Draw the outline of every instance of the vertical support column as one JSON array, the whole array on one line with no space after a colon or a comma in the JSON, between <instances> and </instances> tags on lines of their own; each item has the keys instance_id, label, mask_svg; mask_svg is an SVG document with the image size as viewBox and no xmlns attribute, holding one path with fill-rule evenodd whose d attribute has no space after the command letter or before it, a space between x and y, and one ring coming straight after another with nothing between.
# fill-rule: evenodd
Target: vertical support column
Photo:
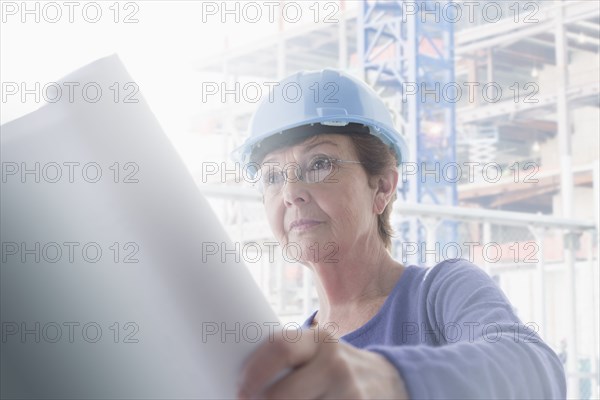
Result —
<instances>
[{"instance_id":1,"label":"vertical support column","mask_svg":"<svg viewBox=\"0 0 600 400\"><path fill-rule=\"evenodd\" d=\"M339 5L340 5L341 15L338 26L338 65L339 69L344 70L348 69L348 56L347 33L347 15L345 7L345 0L340 0ZM362 65L358 68L364 70ZM360 48L358 52L360 53Z\"/></svg>"},{"instance_id":2,"label":"vertical support column","mask_svg":"<svg viewBox=\"0 0 600 400\"><path fill-rule=\"evenodd\" d=\"M277 79L279 80L283 79L286 75L286 67L285 63L286 55L286 50L285 45L286 39L284 33L284 24L285 22L280 12L278 18L279 36L278 34L277 48ZM285 1L280 1L280 9L284 9L283 8Z\"/></svg>"},{"instance_id":3,"label":"vertical support column","mask_svg":"<svg viewBox=\"0 0 600 400\"><path fill-rule=\"evenodd\" d=\"M594 200L593 204L600 205L600 168L596 162L592 167L593 181L593 192ZM595 219L595 230L597 236L600 229L600 213L598 207L594 207ZM596 257L598 261L598 254L597 252Z\"/></svg>"},{"instance_id":4,"label":"vertical support column","mask_svg":"<svg viewBox=\"0 0 600 400\"><path fill-rule=\"evenodd\" d=\"M357 47L358 69L357 74L361 79L366 81L366 36L367 34L365 26L365 22L368 6L367 1L363 0L358 7L359 8L357 18Z\"/></svg>"},{"instance_id":5,"label":"vertical support column","mask_svg":"<svg viewBox=\"0 0 600 400\"><path fill-rule=\"evenodd\" d=\"M408 188L406 199L408 203L417 204L420 200L420 190L421 184L420 171L421 167L419 163L418 150L418 140L420 129L420 124L418 112L418 100L416 94L408 96L404 93L406 98L403 111L405 118L403 125L404 133L408 141L408 147L409 155L407 167L415 170L415 173L409 175L407 180ZM398 63L405 65L402 72L403 76L408 82L416 85L418 81L418 64L417 29L418 19L414 16L406 17L405 27L404 48L404 53ZM408 218L408 241L420 247L419 221L415 216ZM413 258L415 264L419 266L419 251ZM406 86L402 91L407 91Z\"/></svg>"},{"instance_id":6,"label":"vertical support column","mask_svg":"<svg viewBox=\"0 0 600 400\"><path fill-rule=\"evenodd\" d=\"M573 179L571 170L572 165L571 152L571 138L569 114L567 97L568 71L568 53L565 28L564 23L564 6L565 2L561 0L555 0L556 6L555 47L555 51L557 71L557 115L558 137L559 148L561 152L560 156L561 174L561 185L562 217L567 218L571 218L572 214Z\"/></svg>"},{"instance_id":7,"label":"vertical support column","mask_svg":"<svg viewBox=\"0 0 600 400\"><path fill-rule=\"evenodd\" d=\"M556 7L555 34L555 54L557 70L557 113L558 141L560 150L562 218L572 218L572 203L573 181L571 169L571 139L567 96L566 92L568 80L568 54L564 18L564 6L567 2L560 0L555 0ZM567 298L569 313L567 372L569 397L579 397L578 380L576 376L578 364L577 342L576 293L576 281L573 248L573 235L570 231L565 234L564 262L567 269Z\"/></svg>"},{"instance_id":8,"label":"vertical support column","mask_svg":"<svg viewBox=\"0 0 600 400\"><path fill-rule=\"evenodd\" d=\"M597 207L594 208L595 216L595 230L588 232L589 236L589 250L588 257L591 277L593 305L591 314L594 319L592 326L594 327L593 338L593 354L592 358L594 365L594 375L595 383L594 387L595 393L591 393L594 398L600 396L599 387L600 389L600 366L598 362L599 355L598 350L599 333L597 328L598 320L598 309L596 301L599 291L598 279L596 277L598 270L600 259L598 249L598 238L600 226L600 213ZM600 167L595 162L592 168L593 176L593 188L594 204L599 204L600 200ZM594 256L593 248L595 244L597 246L595 255Z\"/></svg>"},{"instance_id":9,"label":"vertical support column","mask_svg":"<svg viewBox=\"0 0 600 400\"><path fill-rule=\"evenodd\" d=\"M487 60L487 65L486 69L487 77L487 81L488 83L493 82L493 77L494 73L493 66L493 49L488 47L486 56Z\"/></svg>"},{"instance_id":10,"label":"vertical support column","mask_svg":"<svg viewBox=\"0 0 600 400\"><path fill-rule=\"evenodd\" d=\"M590 276L592 308L589 314L592 321L591 325L592 327L592 350L589 356L592 364L591 369L594 384L591 395L592 398L597 398L599 394L598 389L600 382L600 374L598 362L598 318L598 310L596 300L598 293L598 279L596 279L596 266L594 262L594 255L593 248L595 244L595 237L597 237L597 231L590 230L588 233L588 264Z\"/></svg>"},{"instance_id":11,"label":"vertical support column","mask_svg":"<svg viewBox=\"0 0 600 400\"><path fill-rule=\"evenodd\" d=\"M573 249L574 233L567 230L563 237L565 242L564 255L564 261L567 271L567 283L566 281L567 302L569 311L567 337L567 350L568 354L567 361L567 397L571 398L575 398L579 397L579 383L576 375L578 371L578 357L577 334L577 320L576 297L576 278L575 263Z\"/></svg>"},{"instance_id":12,"label":"vertical support column","mask_svg":"<svg viewBox=\"0 0 600 400\"><path fill-rule=\"evenodd\" d=\"M443 110L445 146L448 146L448 151L445 158L444 163L452 163L456 161L456 119L455 106L445 106ZM447 65L444 84L454 84L456 79L455 70L455 66L454 47L455 47L453 22L446 21L447 29L442 31L441 35L445 44L443 48L444 59L447 60ZM444 176L441 178L447 181L444 189L445 199L445 203L454 206L458 205L458 192L457 188L458 174L451 173L451 176ZM456 241L458 236L458 223L455 221L447 221L440 239L440 247L444 246L448 243ZM450 91L452 98L459 98L455 88ZM446 165L444 164L440 166L440 170L444 169ZM492 61L490 52L490 69L492 66L491 61Z\"/></svg>"},{"instance_id":13,"label":"vertical support column","mask_svg":"<svg viewBox=\"0 0 600 400\"><path fill-rule=\"evenodd\" d=\"M539 324L539 335L544 339L546 339L544 335L546 328L546 306L545 308L546 300L546 283L544 261L544 241L546 232L544 228L535 228L530 226L529 229L533 234L536 240L537 252L536 278L537 294L535 316L536 314L536 320Z\"/></svg>"}]
</instances>

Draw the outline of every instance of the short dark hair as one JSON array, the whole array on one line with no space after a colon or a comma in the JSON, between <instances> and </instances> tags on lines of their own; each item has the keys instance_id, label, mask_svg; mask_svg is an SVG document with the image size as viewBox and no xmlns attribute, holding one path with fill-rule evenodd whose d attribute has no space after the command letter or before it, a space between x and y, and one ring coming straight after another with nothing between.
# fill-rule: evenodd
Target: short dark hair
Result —
<instances>
[{"instance_id":1,"label":"short dark hair","mask_svg":"<svg viewBox=\"0 0 600 400\"><path fill-rule=\"evenodd\" d=\"M358 158L369 179L369 186L374 188L373 178L381 175L390 168L396 167L398 163L394 150L385 144L378 138L370 133L370 128L361 124L351 123L345 126L325 126L320 124L308 125L295 128L274 135L260 142L252 151L250 162L260 164L267 154L284 147L297 145L315 136L323 134L342 134L350 137L356 151ZM393 236L393 229L391 225L391 215L393 204L397 197L395 192L381 215L378 216L378 233L383 242L386 249L391 250L391 240Z\"/></svg>"}]
</instances>

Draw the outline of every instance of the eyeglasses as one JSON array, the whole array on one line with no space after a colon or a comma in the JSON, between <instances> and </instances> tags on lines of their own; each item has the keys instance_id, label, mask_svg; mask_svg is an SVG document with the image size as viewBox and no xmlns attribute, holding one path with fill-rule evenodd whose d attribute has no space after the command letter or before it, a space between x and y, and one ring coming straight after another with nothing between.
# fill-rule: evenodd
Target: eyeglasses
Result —
<instances>
[{"instance_id":1,"label":"eyeglasses","mask_svg":"<svg viewBox=\"0 0 600 400\"><path fill-rule=\"evenodd\" d=\"M333 172L339 164L345 163L356 164L361 164L361 161L346 160L342 160L323 155L319 155L312 158L302 166L297 163L290 163L285 165L283 169L274 163L265 162L259 172L259 177L257 184L259 191L264 195L268 197L279 194L284 186L285 182L296 182L301 181L309 184L314 183L326 182L327 178L333 175ZM289 176L287 171L291 168L295 171L295 179Z\"/></svg>"}]
</instances>

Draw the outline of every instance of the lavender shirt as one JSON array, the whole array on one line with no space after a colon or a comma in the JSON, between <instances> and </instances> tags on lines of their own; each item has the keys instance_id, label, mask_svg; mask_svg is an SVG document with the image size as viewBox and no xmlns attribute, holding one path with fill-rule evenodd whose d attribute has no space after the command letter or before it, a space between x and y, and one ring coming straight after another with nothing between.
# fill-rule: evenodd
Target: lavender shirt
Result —
<instances>
[{"instance_id":1,"label":"lavender shirt","mask_svg":"<svg viewBox=\"0 0 600 400\"><path fill-rule=\"evenodd\" d=\"M340 340L356 347L382 354L395 366L403 378L411 399L445 399L530 398L543 399L566 398L566 383L563 367L556 354L537 336L535 323L523 324L515 314L507 298L493 280L482 270L465 259L445 260L431 269L408 265L378 313L360 328L343 336ZM303 328L308 329L317 311L304 322Z\"/></svg>"}]
</instances>

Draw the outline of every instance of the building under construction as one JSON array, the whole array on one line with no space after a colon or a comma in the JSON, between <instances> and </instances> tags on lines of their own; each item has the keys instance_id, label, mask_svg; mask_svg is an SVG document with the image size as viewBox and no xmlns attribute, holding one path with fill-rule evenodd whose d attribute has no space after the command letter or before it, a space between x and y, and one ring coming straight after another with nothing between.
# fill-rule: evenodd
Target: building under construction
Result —
<instances>
[{"instance_id":1,"label":"building under construction","mask_svg":"<svg viewBox=\"0 0 600 400\"><path fill-rule=\"evenodd\" d=\"M256 106L252 92L297 71L338 68L364 79L386 100L398 128L408 141L413 169L403 169L399 198L394 207L394 256L406 264L433 265L445 258L466 257L486 270L502 287L522 320L536 330L565 359L569 394L573 398L595 398L599 397L598 274L599 134L600 4L593 1L472 2L334 1L321 3L319 20L292 23L279 16L276 32L250 44L226 46L223 52L198 60L197 73L215 77L215 88L247 89L245 96L215 96L200 108L192 132L213 144L209 155L216 165L229 159L229 153L244 140L251 113ZM257 252L269 250L260 244L273 242L259 195L238 174L207 174L204 169L192 172L240 247L248 243L245 262L283 321L302 322L318 305L308 269L283 257L257 257ZM315 2L301 5L314 14Z\"/></svg>"}]
</instances>

